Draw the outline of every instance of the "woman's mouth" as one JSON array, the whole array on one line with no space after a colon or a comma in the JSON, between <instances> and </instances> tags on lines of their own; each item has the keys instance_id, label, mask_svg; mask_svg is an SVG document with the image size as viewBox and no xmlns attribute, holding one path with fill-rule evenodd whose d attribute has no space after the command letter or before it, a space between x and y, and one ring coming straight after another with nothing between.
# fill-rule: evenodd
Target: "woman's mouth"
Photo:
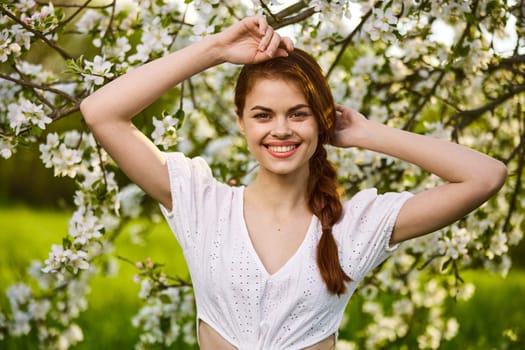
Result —
<instances>
[{"instance_id":1,"label":"woman's mouth","mask_svg":"<svg viewBox=\"0 0 525 350\"><path fill-rule=\"evenodd\" d=\"M285 153L290 152L297 148L299 146L295 144L296 145L268 145L267 147L271 152L278 153Z\"/></svg>"},{"instance_id":2,"label":"woman's mouth","mask_svg":"<svg viewBox=\"0 0 525 350\"><path fill-rule=\"evenodd\" d=\"M301 143L288 143L286 144L266 144L265 146L270 154L275 157L280 158L285 158L289 157L295 153L299 147Z\"/></svg>"}]
</instances>

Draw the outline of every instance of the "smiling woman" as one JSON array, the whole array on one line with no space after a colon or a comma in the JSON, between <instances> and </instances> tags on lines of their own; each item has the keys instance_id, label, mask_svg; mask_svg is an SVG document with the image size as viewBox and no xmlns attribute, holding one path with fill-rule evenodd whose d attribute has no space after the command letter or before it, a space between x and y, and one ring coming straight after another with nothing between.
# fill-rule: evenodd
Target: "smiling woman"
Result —
<instances>
[{"instance_id":1,"label":"smiling woman","mask_svg":"<svg viewBox=\"0 0 525 350\"><path fill-rule=\"evenodd\" d=\"M162 212L181 246L191 275L197 306L198 336L201 349L333 349L345 307L360 281L395 250L400 242L429 233L452 223L483 203L501 187L506 177L506 169L500 162L462 146L391 128L369 120L349 108L335 104L328 84L319 66L309 54L293 47L291 40L273 31L263 16L246 18L227 29L134 70L108 84L84 100L81 109L85 119L99 141L129 177L160 203ZM206 161L199 157L191 159L179 152L163 153L133 126L132 118L173 86L206 69L225 62L243 64L235 91L237 122L252 154L260 164L255 180L247 186L230 186L215 179ZM378 194L375 188L364 190L343 202L339 195L336 169L327 159L326 144L342 148L357 147L383 153L412 163L442 178L446 184L418 193L403 192Z\"/></svg>"},{"instance_id":2,"label":"smiling woman","mask_svg":"<svg viewBox=\"0 0 525 350\"><path fill-rule=\"evenodd\" d=\"M241 131L245 135L249 149L260 164L260 171L268 170L272 173L284 173L303 172L308 175L308 162L317 147L317 122L298 84L281 79L261 79L256 82L245 98L244 108L238 112L237 122ZM275 162L278 158L283 162ZM282 169L274 167L283 167Z\"/></svg>"}]
</instances>

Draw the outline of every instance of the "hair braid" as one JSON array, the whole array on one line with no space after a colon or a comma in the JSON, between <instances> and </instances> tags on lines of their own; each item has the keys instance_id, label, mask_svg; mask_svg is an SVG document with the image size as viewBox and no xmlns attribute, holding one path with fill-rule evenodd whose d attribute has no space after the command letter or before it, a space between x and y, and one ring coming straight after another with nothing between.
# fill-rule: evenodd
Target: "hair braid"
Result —
<instances>
[{"instance_id":1,"label":"hair braid","mask_svg":"<svg viewBox=\"0 0 525 350\"><path fill-rule=\"evenodd\" d=\"M327 158L327 154L325 148L320 144L310 162L311 175L310 173L308 188L310 210L319 218L322 228L322 234L317 247L317 263L322 277L329 291L338 295L343 294L346 290L345 281L352 281L340 265L337 245L332 233L332 226L340 219L342 212L342 206L337 188L337 184L336 180L337 176L336 169Z\"/></svg>"}]
</instances>

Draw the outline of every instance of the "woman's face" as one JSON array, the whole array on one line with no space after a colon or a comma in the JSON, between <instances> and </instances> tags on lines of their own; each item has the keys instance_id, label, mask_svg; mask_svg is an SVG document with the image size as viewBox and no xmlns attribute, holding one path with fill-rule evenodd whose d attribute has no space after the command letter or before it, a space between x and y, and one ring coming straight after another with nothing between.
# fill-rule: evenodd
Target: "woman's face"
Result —
<instances>
[{"instance_id":1,"label":"woman's face","mask_svg":"<svg viewBox=\"0 0 525 350\"><path fill-rule=\"evenodd\" d=\"M305 97L296 82L279 79L262 78L257 80L251 90L247 95L242 113L242 117L238 117L237 122L242 132L246 137L249 149L260 164L260 171L267 171L278 175L301 174L308 177L309 171L308 164L317 147L318 141L318 127L316 119Z\"/></svg>"}]
</instances>

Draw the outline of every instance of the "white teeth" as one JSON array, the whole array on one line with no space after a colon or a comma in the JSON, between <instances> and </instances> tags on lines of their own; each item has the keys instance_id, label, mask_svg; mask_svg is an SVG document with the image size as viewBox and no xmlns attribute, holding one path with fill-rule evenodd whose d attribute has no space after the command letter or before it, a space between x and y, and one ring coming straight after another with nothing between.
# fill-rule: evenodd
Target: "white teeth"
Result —
<instances>
[{"instance_id":1,"label":"white teeth","mask_svg":"<svg viewBox=\"0 0 525 350\"><path fill-rule=\"evenodd\" d=\"M284 153L289 152L293 150L298 146L295 145L290 145L286 146L268 146L268 147L272 152L279 153Z\"/></svg>"}]
</instances>

